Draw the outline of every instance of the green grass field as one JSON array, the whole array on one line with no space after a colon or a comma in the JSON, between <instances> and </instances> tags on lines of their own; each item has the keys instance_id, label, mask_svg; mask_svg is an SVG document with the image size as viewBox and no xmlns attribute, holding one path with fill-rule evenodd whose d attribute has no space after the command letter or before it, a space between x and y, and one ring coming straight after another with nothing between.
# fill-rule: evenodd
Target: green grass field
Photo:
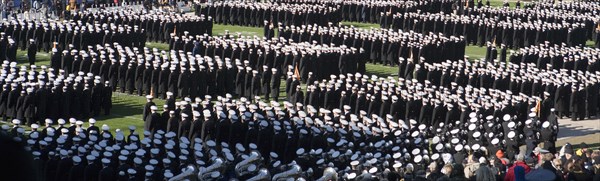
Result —
<instances>
[{"instance_id":1,"label":"green grass field","mask_svg":"<svg viewBox=\"0 0 600 181\"><path fill-rule=\"evenodd\" d=\"M147 47L151 49L156 48L160 50L163 50L168 51L169 49L169 45L165 43L148 42L146 43L146 47Z\"/></svg>"},{"instance_id":2,"label":"green grass field","mask_svg":"<svg viewBox=\"0 0 600 181\"><path fill-rule=\"evenodd\" d=\"M143 106L146 102L146 97L134 96L130 95L121 93L113 93L113 107L111 111L110 115L97 118L97 124L105 124L109 125L113 129L121 129L127 130L128 126L132 125L136 126L138 132L143 132L143 122L142 118L143 110ZM157 106L161 109L165 101L160 99L156 99L153 101Z\"/></svg>"},{"instance_id":3,"label":"green grass field","mask_svg":"<svg viewBox=\"0 0 600 181\"><path fill-rule=\"evenodd\" d=\"M380 26L379 24L367 23L351 22L345 21L340 23L342 24L340 25L345 26L353 26L357 28L369 29L372 28L380 28Z\"/></svg>"},{"instance_id":4,"label":"green grass field","mask_svg":"<svg viewBox=\"0 0 600 181\"><path fill-rule=\"evenodd\" d=\"M466 47L465 54L469 56L469 59L473 60L477 60L485 57L486 53L486 47L482 47L470 45Z\"/></svg>"},{"instance_id":5,"label":"green grass field","mask_svg":"<svg viewBox=\"0 0 600 181\"><path fill-rule=\"evenodd\" d=\"M241 35L248 36L257 36L262 37L264 33L264 31L262 27L250 27L238 26L228 25L214 24L213 29L213 35L219 36L225 34L226 30L228 30L230 34L235 35L237 35L237 33L241 33Z\"/></svg>"},{"instance_id":6,"label":"green grass field","mask_svg":"<svg viewBox=\"0 0 600 181\"><path fill-rule=\"evenodd\" d=\"M381 64L370 64L370 63L366 65L366 72L369 74L376 75L379 77L397 76L398 74L398 69L397 67L385 66Z\"/></svg>"}]
</instances>

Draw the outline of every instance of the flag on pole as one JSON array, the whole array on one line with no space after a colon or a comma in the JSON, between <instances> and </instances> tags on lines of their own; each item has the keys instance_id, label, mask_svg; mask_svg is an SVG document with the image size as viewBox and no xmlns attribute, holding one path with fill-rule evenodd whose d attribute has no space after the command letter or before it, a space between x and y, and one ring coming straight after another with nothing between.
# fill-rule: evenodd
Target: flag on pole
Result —
<instances>
[{"instance_id":1,"label":"flag on pole","mask_svg":"<svg viewBox=\"0 0 600 181\"><path fill-rule=\"evenodd\" d=\"M300 75L297 63L295 66L294 72L294 76L298 79L300 79Z\"/></svg>"},{"instance_id":2,"label":"flag on pole","mask_svg":"<svg viewBox=\"0 0 600 181\"><path fill-rule=\"evenodd\" d=\"M541 104L541 100L538 100L535 107L535 112L538 117L540 116Z\"/></svg>"}]
</instances>

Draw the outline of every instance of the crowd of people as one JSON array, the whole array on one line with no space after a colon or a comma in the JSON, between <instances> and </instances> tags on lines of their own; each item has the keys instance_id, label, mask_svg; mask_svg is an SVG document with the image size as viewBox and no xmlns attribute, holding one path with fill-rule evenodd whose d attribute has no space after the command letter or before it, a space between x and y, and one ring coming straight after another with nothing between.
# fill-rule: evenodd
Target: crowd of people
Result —
<instances>
[{"instance_id":1,"label":"crowd of people","mask_svg":"<svg viewBox=\"0 0 600 181\"><path fill-rule=\"evenodd\" d=\"M509 113L499 117L480 111L465 112L464 120L430 127L414 119L403 121L390 114L379 117L378 113L370 114L362 110L355 113L349 105L339 109L316 108L311 104L267 102L257 99L233 99L231 95L213 97L177 100L173 96L168 97L161 114L149 95L146 106L144 132L137 132L133 126L126 130L111 130L108 125L95 126L96 120L89 119L89 126L85 127L83 122L70 119L70 127L63 118L58 120L58 126L52 126L52 119L45 120L45 126L33 125L30 133L25 133L20 121L14 119L12 127L6 125L2 127L3 136L8 135L26 144L25 148L33 154L33 170L41 180L180 180L184 179L215 180L223 179L256 180L280 180L301 178L305 180L371 180L378 179L397 180L402 179L425 180L556 180L591 180L600 167L598 151L593 151L583 144L579 149L569 144L558 150L554 149L558 124L556 115L544 122L538 119L535 112L526 110L529 114L522 118ZM548 149L534 146L541 141ZM519 152L520 145L526 145L527 150ZM379 78L366 84L379 83Z\"/></svg>"},{"instance_id":2,"label":"crowd of people","mask_svg":"<svg viewBox=\"0 0 600 181\"><path fill-rule=\"evenodd\" d=\"M352 27L336 26L309 26L287 26L278 28L279 33L278 36L298 42L316 42L319 44L324 44L343 45L357 49L363 49L368 59L372 63L393 66L400 66L398 60L401 58L405 59L419 57L423 57L426 62L441 62L447 60L455 60L464 58L466 42L463 38L454 36L446 37L441 34L436 34L432 33L426 34L416 33L412 31L405 32L401 30L396 31L389 29L364 29Z\"/></svg>"},{"instance_id":3,"label":"crowd of people","mask_svg":"<svg viewBox=\"0 0 600 181\"><path fill-rule=\"evenodd\" d=\"M16 62L9 63L8 61L3 61L0 78L1 78L2 91L0 93L0 114L3 120L22 120L25 125L41 124L47 118L52 120L73 118L80 120L103 115L108 115L112 106L112 90L107 82L101 82L99 77L91 73L78 72L76 73L66 74L64 70L55 70L42 65L39 70L36 65L17 67Z\"/></svg>"},{"instance_id":4,"label":"crowd of people","mask_svg":"<svg viewBox=\"0 0 600 181\"><path fill-rule=\"evenodd\" d=\"M525 63L527 64L534 63L536 68L543 69L559 70L560 69L594 72L600 71L600 67L597 56L594 56L598 53L599 49L586 47L569 47L564 44L560 45L551 45L548 43L540 44L540 45L522 48L517 51L512 53L508 59L512 63L518 64Z\"/></svg>"},{"instance_id":5,"label":"crowd of people","mask_svg":"<svg viewBox=\"0 0 600 181\"><path fill-rule=\"evenodd\" d=\"M0 58L3 62L0 72L0 116L9 123L0 128L0 146L6 161L23 163L3 171L7 180L399 180L554 181L581 181L600 180L600 150L594 150L584 143L557 145L562 118L569 117L573 120L594 119L598 115L600 75L596 61L599 49L584 47L585 42L597 36L593 29L599 19L568 13L573 10L590 16L598 11L598 3L537 2L513 9L484 7L483 2L434 0L422 1L376 1L282 0L265 3L231 1L197 4L195 16L149 10L138 11L128 6L82 11L71 15L72 20L58 21L5 20L0 28ZM146 97L142 115L143 128L111 129L109 125L94 120L103 114L110 115L113 91ZM221 36L212 36L213 19L215 23L265 27L265 37L249 37L226 32ZM19 47L29 50L31 64L35 63L35 51L52 51L50 66L17 66L16 52ZM367 61L399 67L397 76L379 76L365 70ZM474 61L464 54L467 44L487 46L486 58ZM382 28L361 29L337 24L340 20L381 23ZM146 40L168 43L168 51L145 47ZM164 104L155 103L156 98L164 99Z\"/></svg>"},{"instance_id":6,"label":"crowd of people","mask_svg":"<svg viewBox=\"0 0 600 181\"><path fill-rule=\"evenodd\" d=\"M4 39L13 39L16 46L23 50L31 48L35 48L36 52L41 51L48 52L53 48L65 49L69 46L76 49L81 49L98 44L104 44L116 42L131 46L143 46L147 40L143 39L145 31L141 28L125 25L118 25L110 23L90 23L77 20L53 21L30 21L18 20L14 20L9 21L4 21L0 28L2 31ZM4 49L0 49L0 53L5 53ZM6 60L1 55L0 60ZM11 62L16 60L12 59Z\"/></svg>"},{"instance_id":7,"label":"crowd of people","mask_svg":"<svg viewBox=\"0 0 600 181\"><path fill-rule=\"evenodd\" d=\"M585 28L578 23L555 22L544 22L540 20L522 21L518 19L512 19L508 18L505 20L484 16L447 14L439 13L426 14L420 13L406 13L404 14L397 14L392 17L387 18L382 18L382 22L391 22L390 28L396 29L411 30L424 33L431 32L439 32L447 35L464 36L469 44L482 46L488 41L497 43L495 45L504 44L512 48L520 48L528 46L535 45L548 41L555 44L566 43L572 46L584 46L587 39Z\"/></svg>"},{"instance_id":8,"label":"crowd of people","mask_svg":"<svg viewBox=\"0 0 600 181\"><path fill-rule=\"evenodd\" d=\"M212 35L212 30L213 26L212 17L201 14L196 15L175 13L170 11L148 10L131 7L117 7L115 8L110 8L100 11L90 11L78 12L72 19L76 21L81 21L91 23L96 22L120 25L126 25L139 28L145 30L146 34L141 37L144 38L148 41L161 42L168 42L172 35L179 36L184 35L184 31L188 35L192 36L205 34ZM126 46L132 46L128 44L120 44ZM136 46L134 47L142 48L144 44L141 46Z\"/></svg>"},{"instance_id":9,"label":"crowd of people","mask_svg":"<svg viewBox=\"0 0 600 181\"><path fill-rule=\"evenodd\" d=\"M457 2L438 0L414 1L377 0L363 1L353 0L345 1L323 0L275 0L275 2L298 4L312 4L325 5L335 7L340 7L342 15L342 20L349 21L367 23L378 23L380 18L386 13L394 14L400 12L400 13L409 12L415 12L418 10L422 12L440 12L440 11L448 13L452 12L452 5Z\"/></svg>"},{"instance_id":10,"label":"crowd of people","mask_svg":"<svg viewBox=\"0 0 600 181\"><path fill-rule=\"evenodd\" d=\"M240 1L215 1L215 2L203 4L196 7L200 9L195 13L199 13L214 17L215 23L222 24L227 24L243 26L253 26L258 27L263 26L263 21L268 21L274 24L282 23L285 25L306 25L311 24L326 25L330 22L337 23L341 21L341 10L337 7L328 6L317 4L310 5L306 4L293 4L266 2L264 3L244 3Z\"/></svg>"},{"instance_id":11,"label":"crowd of people","mask_svg":"<svg viewBox=\"0 0 600 181\"><path fill-rule=\"evenodd\" d=\"M181 37L183 41L175 37L173 41L169 43L170 49L185 52L191 52L193 56L197 55L213 57L219 57L226 60L228 59L237 66L243 65L241 68L249 67L262 73L265 66L269 69L273 68L277 69L279 73L287 73L289 65L298 70L299 76L304 82L308 77L309 72L314 72L314 78L320 79L325 78L332 74L349 73L364 71L365 67L364 57L367 56L365 52L359 49L343 45L327 44L321 44L314 42L296 42L291 39L287 39L282 37L269 40L257 37L245 37L241 35L232 35L227 32L223 37L211 36ZM328 65L337 65L337 69L327 68Z\"/></svg>"},{"instance_id":12,"label":"crowd of people","mask_svg":"<svg viewBox=\"0 0 600 181\"><path fill-rule=\"evenodd\" d=\"M200 35L194 42L192 51L176 50L187 46L180 46L181 43L174 43L173 49L168 52L156 49L121 46L117 43L92 46L82 50L66 49L61 53L55 48L51 57L50 67L57 69L62 68L66 72L79 72L90 73L100 77L102 81L108 81L113 90L141 96L152 94L162 98L166 97L169 91L177 97L201 97L205 95L224 95L229 92L234 95L251 97L260 96L272 97L278 101L281 76L290 70L296 70L298 74L295 79L305 81L328 76L332 72L346 71L355 72L358 64L353 56L358 54L355 49L340 47L316 46L306 43L301 43L266 41L257 38L241 39L229 39L225 37L216 37ZM339 69L323 69L328 64L339 64L347 64ZM173 37L174 42L178 42L178 37ZM192 41L186 40L186 45ZM198 41L203 41L201 46Z\"/></svg>"}]
</instances>

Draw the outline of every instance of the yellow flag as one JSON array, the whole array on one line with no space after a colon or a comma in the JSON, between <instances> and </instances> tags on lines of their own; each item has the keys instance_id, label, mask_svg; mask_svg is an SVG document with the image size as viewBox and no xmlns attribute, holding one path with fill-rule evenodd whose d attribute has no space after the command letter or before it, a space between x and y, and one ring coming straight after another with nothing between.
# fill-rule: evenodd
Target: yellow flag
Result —
<instances>
[{"instance_id":1,"label":"yellow flag","mask_svg":"<svg viewBox=\"0 0 600 181\"><path fill-rule=\"evenodd\" d=\"M298 67L298 65L296 64L294 72L294 76L295 75L297 79L300 79L300 75Z\"/></svg>"},{"instance_id":2,"label":"yellow flag","mask_svg":"<svg viewBox=\"0 0 600 181\"><path fill-rule=\"evenodd\" d=\"M535 111L537 116L539 117L540 112L541 108L541 101L538 100L536 104Z\"/></svg>"}]
</instances>

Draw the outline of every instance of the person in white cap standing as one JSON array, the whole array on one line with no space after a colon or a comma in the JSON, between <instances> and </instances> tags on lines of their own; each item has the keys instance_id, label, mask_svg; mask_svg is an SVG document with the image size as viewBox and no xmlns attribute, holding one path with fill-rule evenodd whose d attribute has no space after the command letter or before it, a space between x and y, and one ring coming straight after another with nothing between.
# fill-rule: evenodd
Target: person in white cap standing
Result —
<instances>
[{"instance_id":1,"label":"person in white cap standing","mask_svg":"<svg viewBox=\"0 0 600 181\"><path fill-rule=\"evenodd\" d=\"M158 130L161 118L160 114L157 111L157 107L153 105L153 106L150 107L151 113L149 116L148 115L144 121L144 130L149 131L153 134Z\"/></svg>"},{"instance_id":2,"label":"person in white cap standing","mask_svg":"<svg viewBox=\"0 0 600 181\"><path fill-rule=\"evenodd\" d=\"M37 47L37 45L34 39L30 39L29 41L30 43L27 50L27 54L29 62L30 65L34 65L36 60L36 54L38 50Z\"/></svg>"},{"instance_id":3,"label":"person in white cap standing","mask_svg":"<svg viewBox=\"0 0 600 181\"><path fill-rule=\"evenodd\" d=\"M33 88L27 88L26 91L26 95L24 98L21 109L24 111L23 115L28 125L30 125L34 123L36 123L34 118L36 113L35 102L35 96Z\"/></svg>"},{"instance_id":4,"label":"person in white cap standing","mask_svg":"<svg viewBox=\"0 0 600 181\"><path fill-rule=\"evenodd\" d=\"M115 169L110 166L110 159L106 158L104 158L100 161L102 161L103 168L100 170L98 180L101 181L109 181L116 180L115 175L116 177Z\"/></svg>"},{"instance_id":5,"label":"person in white cap standing","mask_svg":"<svg viewBox=\"0 0 600 181\"><path fill-rule=\"evenodd\" d=\"M153 100L153 96L152 95L148 95L146 96L147 102L144 107L143 117L142 118L144 121L147 120L147 116L149 116L151 112L151 108L152 106L156 106L156 104L151 100Z\"/></svg>"}]
</instances>

